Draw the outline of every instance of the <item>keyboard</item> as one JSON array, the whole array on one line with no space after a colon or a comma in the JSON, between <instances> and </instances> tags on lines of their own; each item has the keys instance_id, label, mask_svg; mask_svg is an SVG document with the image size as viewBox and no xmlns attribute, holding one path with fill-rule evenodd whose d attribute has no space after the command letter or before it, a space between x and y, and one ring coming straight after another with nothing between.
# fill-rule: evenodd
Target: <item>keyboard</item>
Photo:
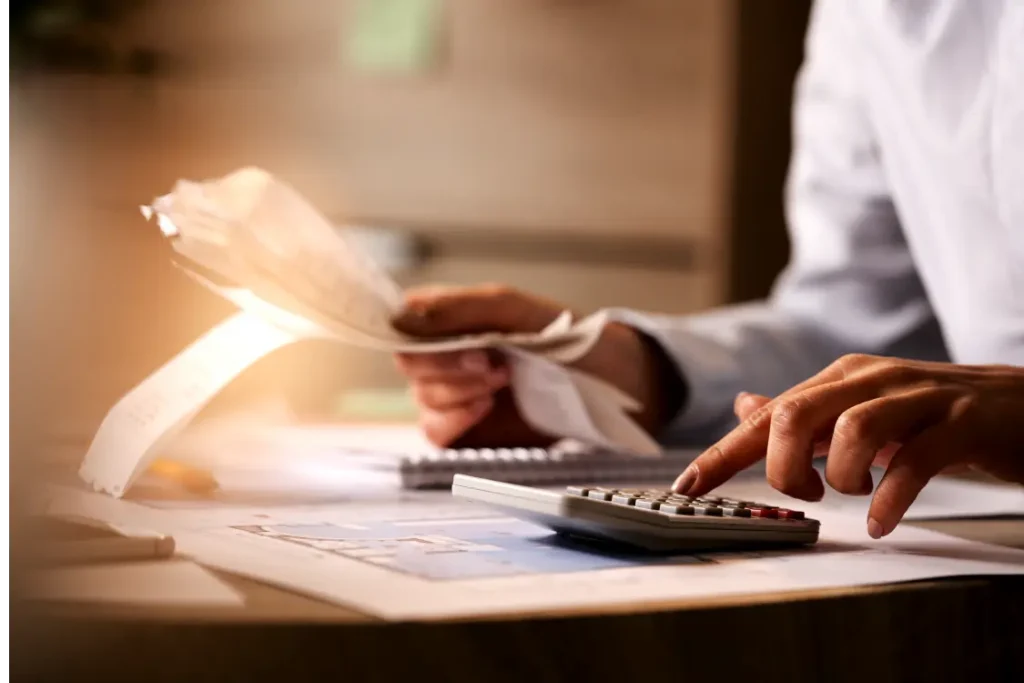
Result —
<instances>
[{"instance_id":1,"label":"keyboard","mask_svg":"<svg viewBox=\"0 0 1024 683\"><path fill-rule=\"evenodd\" d=\"M737 550L814 544L817 540L820 524L800 511L749 501L711 495L700 497L681 496L665 489L572 485L562 490L551 490L463 475L455 475L452 490L453 495L499 509L512 516L528 520L551 529L557 533L587 539L614 543L639 550L691 552L699 550Z\"/></svg>"},{"instance_id":2,"label":"keyboard","mask_svg":"<svg viewBox=\"0 0 1024 683\"><path fill-rule=\"evenodd\" d=\"M657 457L644 457L602 449L590 449L583 451L531 448L500 448L496 449L452 449L416 455L402 455L397 465L403 489L451 488L455 474L462 474L525 485L565 485L580 481L597 483L615 481L652 481L673 479L690 464L699 452L686 450L670 450ZM378 454L375 461L379 467L387 465Z\"/></svg>"}]
</instances>

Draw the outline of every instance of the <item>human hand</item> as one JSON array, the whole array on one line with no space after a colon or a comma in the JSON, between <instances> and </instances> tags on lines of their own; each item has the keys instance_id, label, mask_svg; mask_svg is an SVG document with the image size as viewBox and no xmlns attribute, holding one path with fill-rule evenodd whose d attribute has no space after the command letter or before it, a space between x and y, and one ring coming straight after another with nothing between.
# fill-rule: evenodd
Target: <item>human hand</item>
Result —
<instances>
[{"instance_id":1,"label":"human hand","mask_svg":"<svg viewBox=\"0 0 1024 683\"><path fill-rule=\"evenodd\" d=\"M676 491L700 496L765 457L768 482L781 492L808 501L820 500L825 486L811 464L815 455L827 455L825 481L838 492L865 496L873 491L870 467L874 464L888 468L874 493L868 516L868 533L876 539L892 531L928 481L941 471L964 465L1010 481L1024 482L1024 368L1005 366L968 366L855 355L844 357L815 376L773 399L749 394L738 395L734 408L742 421L738 427L696 459L673 484Z\"/></svg>"},{"instance_id":2,"label":"human hand","mask_svg":"<svg viewBox=\"0 0 1024 683\"><path fill-rule=\"evenodd\" d=\"M435 354L398 354L395 359L400 370L409 379L419 411L420 425L431 442L442 447L516 447L547 446L555 440L551 435L537 433L520 416L511 395L509 369L501 353L480 350ZM392 322L397 329L415 337L434 338L489 332L538 332L556 319L566 307L499 284L470 287L432 287L407 292L405 310ZM645 408L635 419L650 432L661 424L660 378L663 374L648 342L632 328L617 324L607 324L593 349L573 366L611 383L638 400Z\"/></svg>"}]
</instances>

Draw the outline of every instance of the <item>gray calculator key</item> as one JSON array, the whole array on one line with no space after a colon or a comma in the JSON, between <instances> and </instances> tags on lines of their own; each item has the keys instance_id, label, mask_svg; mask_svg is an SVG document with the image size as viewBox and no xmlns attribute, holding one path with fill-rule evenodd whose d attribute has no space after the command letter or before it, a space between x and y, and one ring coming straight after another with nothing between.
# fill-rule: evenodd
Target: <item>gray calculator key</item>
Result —
<instances>
[{"instance_id":1,"label":"gray calculator key","mask_svg":"<svg viewBox=\"0 0 1024 683\"><path fill-rule=\"evenodd\" d=\"M611 499L613 494L610 491L598 489L592 489L587 492L587 497L590 498L607 501Z\"/></svg>"},{"instance_id":2,"label":"gray calculator key","mask_svg":"<svg viewBox=\"0 0 1024 683\"><path fill-rule=\"evenodd\" d=\"M722 513L724 516L741 517L747 518L751 517L751 513L749 509L742 507L722 507Z\"/></svg>"},{"instance_id":3,"label":"gray calculator key","mask_svg":"<svg viewBox=\"0 0 1024 683\"><path fill-rule=\"evenodd\" d=\"M694 508L696 515L713 516L722 516L723 512L722 508L713 506L698 506Z\"/></svg>"},{"instance_id":4,"label":"gray calculator key","mask_svg":"<svg viewBox=\"0 0 1024 683\"><path fill-rule=\"evenodd\" d=\"M652 510L658 510L662 504L659 500L644 499L640 499L635 503L635 507L643 509Z\"/></svg>"},{"instance_id":5,"label":"gray calculator key","mask_svg":"<svg viewBox=\"0 0 1024 683\"><path fill-rule=\"evenodd\" d=\"M682 504L662 503L658 511L668 514L689 515L695 514L695 510L691 505Z\"/></svg>"},{"instance_id":6,"label":"gray calculator key","mask_svg":"<svg viewBox=\"0 0 1024 683\"><path fill-rule=\"evenodd\" d=\"M613 495L612 500L613 503L624 505L633 505L637 500L635 496L626 495L621 492L617 494Z\"/></svg>"},{"instance_id":7,"label":"gray calculator key","mask_svg":"<svg viewBox=\"0 0 1024 683\"><path fill-rule=\"evenodd\" d=\"M589 490L585 487L577 486L569 486L566 490L566 494L571 495L585 497L587 496Z\"/></svg>"}]
</instances>

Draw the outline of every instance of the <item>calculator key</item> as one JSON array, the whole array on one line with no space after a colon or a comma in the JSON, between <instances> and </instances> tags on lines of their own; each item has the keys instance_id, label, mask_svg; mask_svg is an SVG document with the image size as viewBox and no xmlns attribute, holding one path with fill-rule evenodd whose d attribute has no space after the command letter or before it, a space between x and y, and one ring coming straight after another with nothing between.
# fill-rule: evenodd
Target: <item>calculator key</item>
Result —
<instances>
[{"instance_id":1,"label":"calculator key","mask_svg":"<svg viewBox=\"0 0 1024 683\"><path fill-rule=\"evenodd\" d=\"M689 505L681 504L676 504L662 503L659 508L660 512L673 515L691 515L695 514L695 508Z\"/></svg>"},{"instance_id":2,"label":"calculator key","mask_svg":"<svg viewBox=\"0 0 1024 683\"><path fill-rule=\"evenodd\" d=\"M723 516L750 518L751 514L750 510L744 507L725 507L721 508Z\"/></svg>"},{"instance_id":3,"label":"calculator key","mask_svg":"<svg viewBox=\"0 0 1024 683\"><path fill-rule=\"evenodd\" d=\"M802 511L798 511L786 509L778 509L778 517L781 519L802 520L806 517Z\"/></svg>"},{"instance_id":4,"label":"calculator key","mask_svg":"<svg viewBox=\"0 0 1024 683\"><path fill-rule=\"evenodd\" d=\"M723 512L722 508L715 506L701 506L694 508L695 514L707 516L716 516L718 517L723 516Z\"/></svg>"},{"instance_id":5,"label":"calculator key","mask_svg":"<svg viewBox=\"0 0 1024 683\"><path fill-rule=\"evenodd\" d=\"M648 499L640 499L635 503L635 507L643 509L652 510L658 510L662 504L660 501Z\"/></svg>"},{"instance_id":6,"label":"calculator key","mask_svg":"<svg viewBox=\"0 0 1024 683\"><path fill-rule=\"evenodd\" d=\"M587 492L587 497L590 498L607 501L611 499L613 494L609 491L601 489L592 489Z\"/></svg>"},{"instance_id":7,"label":"calculator key","mask_svg":"<svg viewBox=\"0 0 1024 683\"><path fill-rule=\"evenodd\" d=\"M567 495L571 495L585 497L587 496L589 490L587 488L579 486L569 486L566 490Z\"/></svg>"},{"instance_id":8,"label":"calculator key","mask_svg":"<svg viewBox=\"0 0 1024 683\"><path fill-rule=\"evenodd\" d=\"M632 505L637 501L636 497L624 494L620 492L612 496L612 502L617 504L626 505Z\"/></svg>"},{"instance_id":9,"label":"calculator key","mask_svg":"<svg viewBox=\"0 0 1024 683\"><path fill-rule=\"evenodd\" d=\"M778 511L779 510L762 506L758 506L749 508L752 517L767 518L778 518Z\"/></svg>"}]
</instances>

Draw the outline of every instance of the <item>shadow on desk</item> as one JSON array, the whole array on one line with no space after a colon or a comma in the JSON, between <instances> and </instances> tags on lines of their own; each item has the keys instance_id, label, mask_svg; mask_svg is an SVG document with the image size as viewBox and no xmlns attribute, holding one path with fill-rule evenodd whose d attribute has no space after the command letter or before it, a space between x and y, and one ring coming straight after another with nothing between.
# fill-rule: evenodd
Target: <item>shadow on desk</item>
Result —
<instances>
[{"instance_id":1,"label":"shadow on desk","mask_svg":"<svg viewBox=\"0 0 1024 683\"><path fill-rule=\"evenodd\" d=\"M805 598L789 596L665 612L431 624L343 624L151 622L109 619L48 618L12 610L12 680L103 680L186 681L261 680L430 681L684 680L696 677L778 679L789 681L1002 681L1019 680L1024 668L1024 601L1020 601L1024 580L1009 577L926 582Z\"/></svg>"}]
</instances>

